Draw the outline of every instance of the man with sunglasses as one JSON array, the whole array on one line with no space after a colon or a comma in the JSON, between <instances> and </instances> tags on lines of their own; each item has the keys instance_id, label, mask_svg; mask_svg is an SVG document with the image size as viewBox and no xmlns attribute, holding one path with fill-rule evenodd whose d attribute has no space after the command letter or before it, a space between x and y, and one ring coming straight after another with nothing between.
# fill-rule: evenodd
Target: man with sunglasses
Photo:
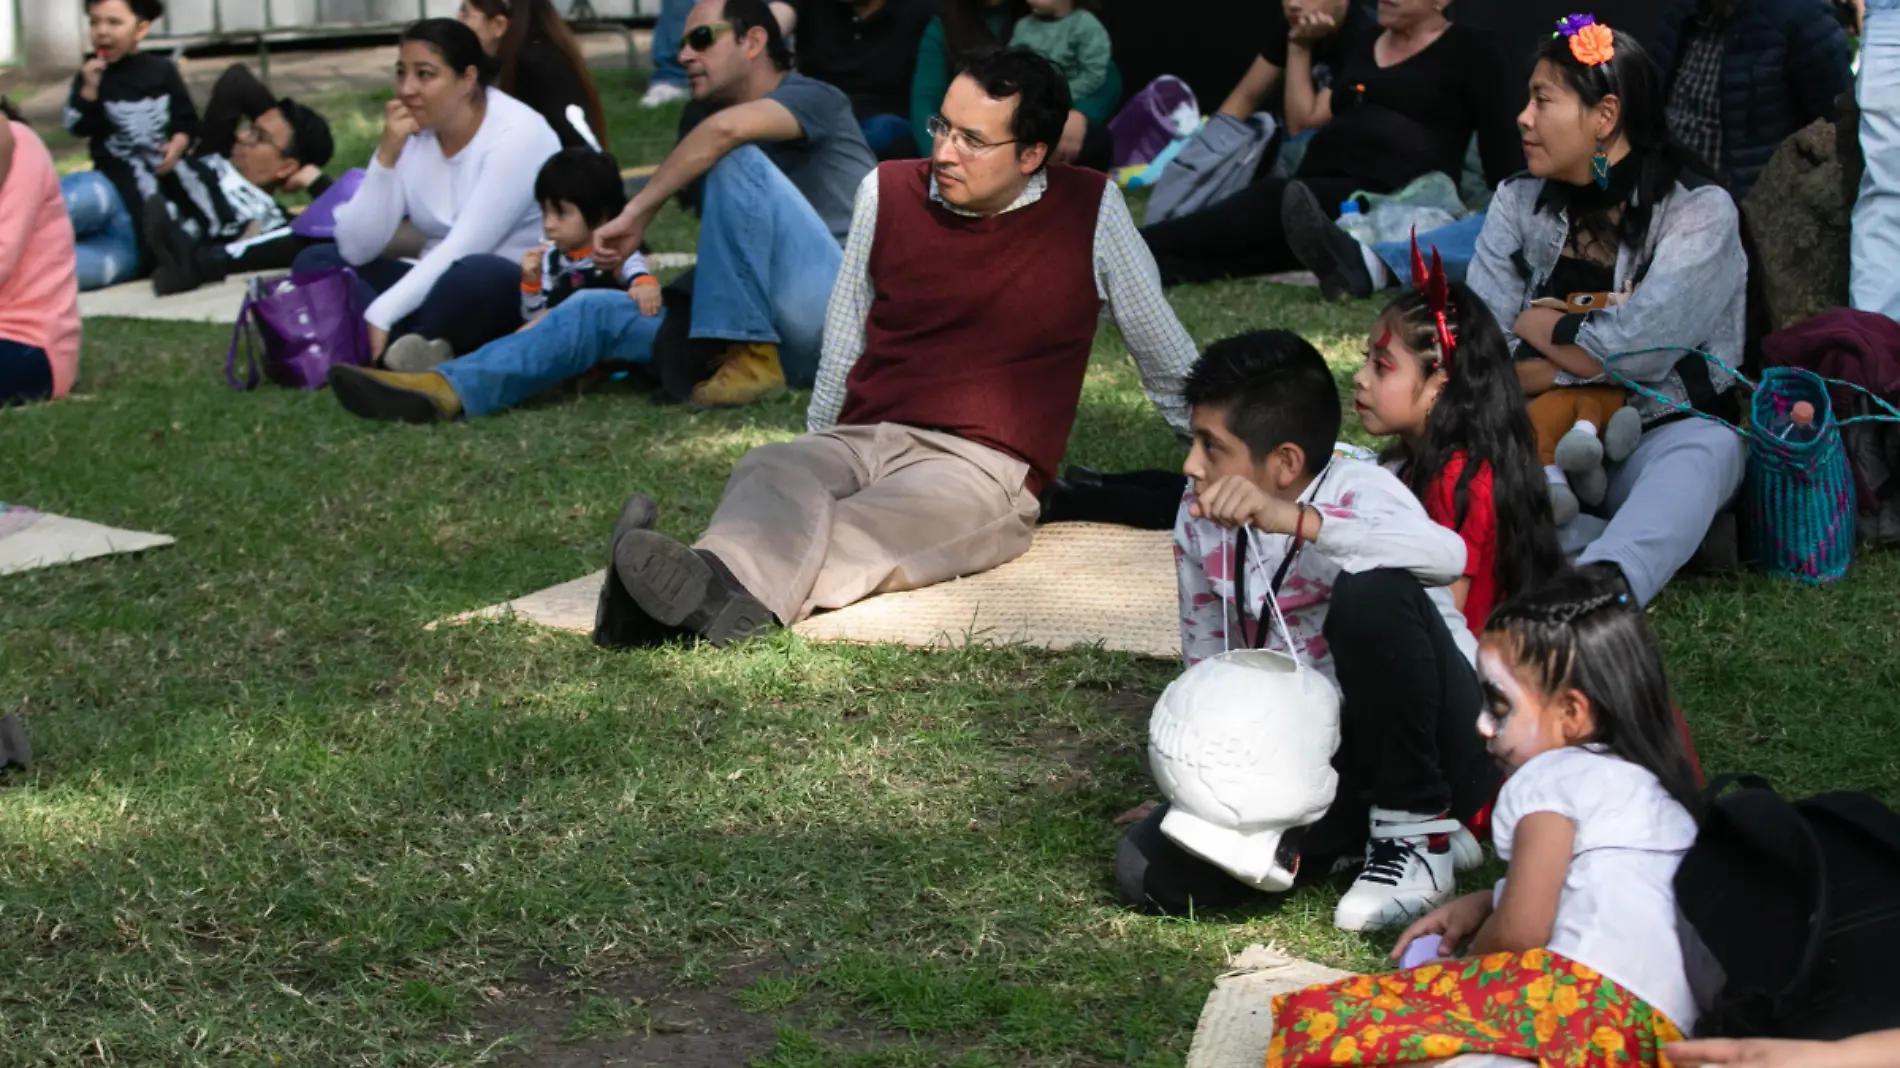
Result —
<instances>
[{"instance_id":1,"label":"man with sunglasses","mask_svg":"<svg viewBox=\"0 0 1900 1068\"><path fill-rule=\"evenodd\" d=\"M287 219L275 201L276 192L306 192L314 199L332 184L322 170L334 153L331 127L320 113L291 99L277 97L242 64L235 64L219 77L206 106L197 143L176 171L177 183L165 183L144 208L145 239L158 261L152 284L161 297L221 280L232 271L286 269L305 243L288 232Z\"/></svg>"},{"instance_id":2,"label":"man with sunglasses","mask_svg":"<svg viewBox=\"0 0 1900 1068\"><path fill-rule=\"evenodd\" d=\"M716 373L692 389L691 402L701 408L741 406L790 386L807 388L815 376L828 301L852 218L852 195L875 161L843 92L794 72L779 22L764 0L700 0L689 13L679 55L695 102L683 116L681 141L619 216L595 231L595 263L608 268L636 250L653 216L670 197L695 191L701 222L690 299L690 338L721 351ZM424 373L353 370L352 411L364 418L424 422L499 412L606 362L649 364L660 327L683 309L676 305L656 318L619 293L577 294L526 330Z\"/></svg>"},{"instance_id":3,"label":"man with sunglasses","mask_svg":"<svg viewBox=\"0 0 1900 1068\"><path fill-rule=\"evenodd\" d=\"M705 534L691 547L651 530L658 507L643 494L629 500L616 529L595 632L597 644L643 645L685 630L720 645L879 593L915 588L988 570L1027 551L1039 513L1039 492L1050 483L1067 445L1103 306L1117 324L1155 406L1182 438L1189 429L1181 388L1197 352L1160 291L1159 275L1116 186L1098 172L1048 162L1071 110L1066 79L1052 62L1023 48L1010 48L970 59L929 124L931 159L883 163L859 187L848 242L826 318L823 355L803 437L753 450L737 465Z\"/></svg>"}]
</instances>

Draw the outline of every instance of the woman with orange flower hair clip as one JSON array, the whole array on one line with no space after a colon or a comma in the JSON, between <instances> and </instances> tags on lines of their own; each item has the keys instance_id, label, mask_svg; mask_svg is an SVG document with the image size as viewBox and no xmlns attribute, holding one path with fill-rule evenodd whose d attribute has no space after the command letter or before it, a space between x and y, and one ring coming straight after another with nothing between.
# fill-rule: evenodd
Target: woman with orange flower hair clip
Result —
<instances>
[{"instance_id":1,"label":"woman with orange flower hair clip","mask_svg":"<svg viewBox=\"0 0 1900 1068\"><path fill-rule=\"evenodd\" d=\"M1418 939L1434 937L1441 955L1464 948L1464 959L1439 959L1392 975L1355 977L1278 998L1266 1068L1322 1068L1406 1064L1477 1053L1540 1063L1545 1068L1595 1068L1662 1064L1662 1047L1690 1032L1699 1016L1678 934L1673 874L1697 835L1698 790L1673 719L1659 648L1640 608L1611 569L1596 568L1563 575L1497 609L1486 627L1477 661L1485 700L1475 728L1507 776L1493 816L1494 843L1509 871L1496 888L1455 899L1407 928L1392 955L1400 960Z\"/></svg>"},{"instance_id":2,"label":"woman with orange flower hair clip","mask_svg":"<svg viewBox=\"0 0 1900 1068\"><path fill-rule=\"evenodd\" d=\"M1589 385L1627 391L1643 431L1626 456L1606 440L1602 497L1583 500L1587 512L1559 529L1565 550L1581 562L1613 564L1645 605L1698 551L1741 487L1747 453L1741 438L1717 420L1740 421L1733 369L1743 367L1751 342L1749 270L1743 224L1733 199L1701 161L1671 138L1661 75L1634 38L1583 15L1571 15L1537 51L1528 104L1518 116L1529 173L1504 183L1493 198L1466 281L1504 327L1532 407L1558 387ZM1616 294L1619 298L1580 310L1546 306L1576 294ZM1725 524L1728 557L1735 555L1732 523Z\"/></svg>"}]
</instances>

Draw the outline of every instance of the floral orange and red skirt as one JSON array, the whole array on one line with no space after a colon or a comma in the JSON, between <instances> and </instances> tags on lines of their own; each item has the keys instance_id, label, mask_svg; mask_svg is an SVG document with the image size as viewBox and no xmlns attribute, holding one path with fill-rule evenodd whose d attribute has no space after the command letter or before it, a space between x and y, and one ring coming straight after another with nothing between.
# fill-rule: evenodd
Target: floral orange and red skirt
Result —
<instances>
[{"instance_id":1,"label":"floral orange and red skirt","mask_svg":"<svg viewBox=\"0 0 1900 1068\"><path fill-rule=\"evenodd\" d=\"M1386 1065L1440 1059L1467 1053L1490 1053L1539 1062L1545 1068L1607 1068L1611 1066L1666 1065L1661 1048L1683 1036L1669 1019L1594 970L1541 948L1521 954L1501 953L1465 960L1437 963L1385 976L1360 976L1278 997L1273 1004L1276 1024L1265 1068L1329 1068L1336 1065Z\"/></svg>"}]
</instances>

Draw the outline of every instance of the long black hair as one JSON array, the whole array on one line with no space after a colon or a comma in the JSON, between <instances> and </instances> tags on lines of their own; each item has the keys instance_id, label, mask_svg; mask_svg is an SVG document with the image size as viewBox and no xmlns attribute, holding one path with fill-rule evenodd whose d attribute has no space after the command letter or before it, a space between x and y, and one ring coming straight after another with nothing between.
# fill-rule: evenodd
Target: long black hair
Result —
<instances>
[{"instance_id":1,"label":"long black hair","mask_svg":"<svg viewBox=\"0 0 1900 1068\"><path fill-rule=\"evenodd\" d=\"M1463 453L1463 468L1453 488L1454 529L1463 526L1469 510L1469 484L1484 466L1491 472L1497 546L1496 578L1500 600L1533 588L1561 569L1562 560L1549 494L1523 392L1499 326L1487 307L1465 284L1450 282L1448 323L1456 346L1448 362L1440 353L1434 317L1425 294L1409 287L1388 305L1384 318L1410 352L1427 354L1425 375L1444 369L1447 378L1428 418L1427 431L1416 451L1400 442L1387 455L1403 462L1409 489L1423 501L1452 458Z\"/></svg>"},{"instance_id":2,"label":"long black hair","mask_svg":"<svg viewBox=\"0 0 1900 1068\"><path fill-rule=\"evenodd\" d=\"M549 0L466 0L489 18L504 16L509 18L509 25L498 47L496 86L505 92L516 96L518 66L523 49L532 42L542 42L558 52L574 72L583 90L587 118L593 133L603 148L610 147L599 93L577 41L565 21Z\"/></svg>"},{"instance_id":3,"label":"long black hair","mask_svg":"<svg viewBox=\"0 0 1900 1068\"><path fill-rule=\"evenodd\" d=\"M1653 773L1670 795L1699 820L1702 800L1682 736L1677 728L1659 646L1646 618L1613 565L1596 565L1564 573L1536 589L1506 602L1493 613L1485 629L1486 640L1500 641L1507 659L1531 675L1546 696L1575 688L1589 700L1595 719L1595 732L1588 742Z\"/></svg>"},{"instance_id":4,"label":"long black hair","mask_svg":"<svg viewBox=\"0 0 1900 1068\"><path fill-rule=\"evenodd\" d=\"M1632 34L1613 29L1614 57L1608 63L1587 67L1570 52L1569 39L1558 34L1539 44L1532 62L1547 62L1588 110L1612 95L1620 101L1618 131L1626 136L1630 154L1615 166L1621 186L1624 170L1634 168L1627 203L1611 202L1584 209L1574 220L1578 234L1588 234L1628 248L1639 258L1648 252L1647 240L1655 209L1686 172L1707 183L1725 187L1713 164L1682 145L1671 133L1666 115L1667 85L1655 63ZM1743 359L1745 369L1760 365L1760 340L1772 329L1755 240L1738 202L1737 213L1741 242L1748 265L1746 292L1748 308ZM1639 261L1630 276L1637 277L1648 264ZM1621 220L1612 219L1612 211L1622 208Z\"/></svg>"}]
</instances>

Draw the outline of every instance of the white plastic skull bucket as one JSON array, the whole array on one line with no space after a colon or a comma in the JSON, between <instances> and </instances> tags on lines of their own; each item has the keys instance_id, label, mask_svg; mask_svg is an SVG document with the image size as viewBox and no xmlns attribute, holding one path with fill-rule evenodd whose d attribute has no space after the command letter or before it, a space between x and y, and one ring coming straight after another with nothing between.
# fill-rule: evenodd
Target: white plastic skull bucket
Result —
<instances>
[{"instance_id":1,"label":"white plastic skull bucket","mask_svg":"<svg viewBox=\"0 0 1900 1068\"><path fill-rule=\"evenodd\" d=\"M1171 803L1160 830L1179 845L1254 887L1275 892L1290 889L1295 872L1277 858L1283 832L1318 821L1334 798L1338 779L1330 761L1340 742L1339 697L1332 683L1320 672L1300 666L1292 657L1269 650L1237 650L1207 658L1186 671L1164 692L1151 715L1149 749L1151 772Z\"/></svg>"}]
</instances>

